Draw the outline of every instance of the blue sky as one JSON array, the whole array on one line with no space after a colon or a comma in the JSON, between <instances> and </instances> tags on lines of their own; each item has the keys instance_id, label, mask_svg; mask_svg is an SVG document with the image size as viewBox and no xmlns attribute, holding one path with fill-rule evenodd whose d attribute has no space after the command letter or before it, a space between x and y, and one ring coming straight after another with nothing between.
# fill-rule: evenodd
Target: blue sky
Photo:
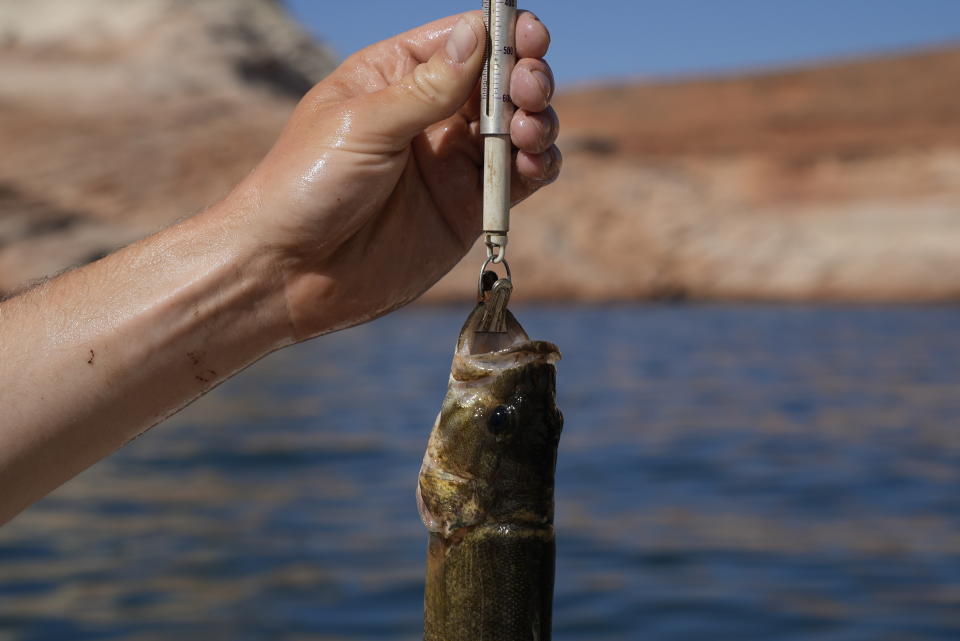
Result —
<instances>
[{"instance_id":1,"label":"blue sky","mask_svg":"<svg viewBox=\"0 0 960 641\"><path fill-rule=\"evenodd\" d=\"M561 86L619 78L645 78L781 66L828 58L856 56L874 52L894 51L951 42L960 43L960 0L676 0L642 1L594 0L588 3L564 0L519 1L521 7L535 11L551 29L554 44L548 57ZM442 16L478 7L480 2L422 0L361 0L353 3L310 0L286 0L290 11L342 56L388 36Z\"/></svg>"}]
</instances>

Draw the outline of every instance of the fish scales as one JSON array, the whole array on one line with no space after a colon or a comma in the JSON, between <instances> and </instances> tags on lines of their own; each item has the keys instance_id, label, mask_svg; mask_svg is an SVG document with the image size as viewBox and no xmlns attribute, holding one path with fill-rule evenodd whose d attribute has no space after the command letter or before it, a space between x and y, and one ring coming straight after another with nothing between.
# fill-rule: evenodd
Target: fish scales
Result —
<instances>
[{"instance_id":1,"label":"fish scales","mask_svg":"<svg viewBox=\"0 0 960 641\"><path fill-rule=\"evenodd\" d=\"M555 363L561 357L555 344L531 340L510 312L505 312L507 331L499 334L476 331L484 310L482 302L468 318L457 342L447 394L429 439L419 478L417 497L421 517L430 532L427 557L424 629L424 641L550 641L555 555L553 524L554 477L557 450L563 419L555 403Z\"/></svg>"}]
</instances>

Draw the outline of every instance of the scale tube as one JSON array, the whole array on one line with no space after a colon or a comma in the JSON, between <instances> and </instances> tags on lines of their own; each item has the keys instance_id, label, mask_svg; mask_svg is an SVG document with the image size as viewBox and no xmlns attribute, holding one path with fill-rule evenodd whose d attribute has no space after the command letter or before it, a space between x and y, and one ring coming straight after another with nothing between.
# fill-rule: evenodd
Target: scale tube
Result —
<instances>
[{"instance_id":1,"label":"scale tube","mask_svg":"<svg viewBox=\"0 0 960 641\"><path fill-rule=\"evenodd\" d=\"M487 54L481 82L481 109L480 132L484 139L483 216L483 227L488 253L497 264L503 260L509 228L509 215L511 203L510 184L512 161L512 147L510 135L510 125L515 109L509 94L510 76L516 61L515 46L516 0L483 0L484 19L488 35Z\"/></svg>"}]
</instances>

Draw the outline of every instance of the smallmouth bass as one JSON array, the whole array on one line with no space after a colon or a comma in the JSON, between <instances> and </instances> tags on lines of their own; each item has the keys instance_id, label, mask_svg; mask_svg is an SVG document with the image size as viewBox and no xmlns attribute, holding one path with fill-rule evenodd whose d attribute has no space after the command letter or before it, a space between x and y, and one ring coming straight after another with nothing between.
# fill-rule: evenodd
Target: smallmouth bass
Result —
<instances>
[{"instance_id":1,"label":"smallmouth bass","mask_svg":"<svg viewBox=\"0 0 960 641\"><path fill-rule=\"evenodd\" d=\"M421 517L429 532L425 596L424 641L550 641L555 555L553 524L555 464L563 418L555 403L555 365L561 354L553 343L531 340L510 312L503 310L506 332L478 332L485 305L481 302L468 318L460 334L455 351L447 394L430 436L419 477L417 499Z\"/></svg>"}]
</instances>

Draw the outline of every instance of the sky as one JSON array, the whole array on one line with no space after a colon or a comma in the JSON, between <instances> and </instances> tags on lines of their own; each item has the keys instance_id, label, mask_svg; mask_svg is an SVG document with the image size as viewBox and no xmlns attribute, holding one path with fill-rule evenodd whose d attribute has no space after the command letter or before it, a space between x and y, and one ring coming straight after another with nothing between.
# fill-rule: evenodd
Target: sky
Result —
<instances>
[{"instance_id":1,"label":"sky","mask_svg":"<svg viewBox=\"0 0 960 641\"><path fill-rule=\"evenodd\" d=\"M534 11L551 30L553 43L547 58L561 87L622 79L643 79L791 66L825 59L913 49L948 43L960 44L960 0L592 0L588 2L566 0L519 0L519 7ZM421 0L361 0L354 2L311 0L285 0L289 10L341 57L377 41L442 16L480 7L480 2Z\"/></svg>"}]
</instances>

